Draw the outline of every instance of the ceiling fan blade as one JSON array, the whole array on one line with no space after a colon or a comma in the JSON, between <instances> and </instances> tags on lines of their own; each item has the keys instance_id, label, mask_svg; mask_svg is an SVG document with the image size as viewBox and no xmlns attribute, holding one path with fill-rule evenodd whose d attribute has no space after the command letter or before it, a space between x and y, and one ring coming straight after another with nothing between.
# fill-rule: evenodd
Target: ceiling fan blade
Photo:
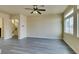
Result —
<instances>
[{"instance_id":1,"label":"ceiling fan blade","mask_svg":"<svg viewBox=\"0 0 79 59\"><path fill-rule=\"evenodd\" d=\"M33 12L32 10L31 15Z\"/></svg>"},{"instance_id":2,"label":"ceiling fan blade","mask_svg":"<svg viewBox=\"0 0 79 59\"><path fill-rule=\"evenodd\" d=\"M40 11L47 11L44 9L37 9Z\"/></svg>"},{"instance_id":3,"label":"ceiling fan blade","mask_svg":"<svg viewBox=\"0 0 79 59\"><path fill-rule=\"evenodd\" d=\"M42 13L38 11L37 11L40 15Z\"/></svg>"},{"instance_id":4,"label":"ceiling fan blade","mask_svg":"<svg viewBox=\"0 0 79 59\"><path fill-rule=\"evenodd\" d=\"M27 10L34 10L31 8L24 8Z\"/></svg>"}]
</instances>

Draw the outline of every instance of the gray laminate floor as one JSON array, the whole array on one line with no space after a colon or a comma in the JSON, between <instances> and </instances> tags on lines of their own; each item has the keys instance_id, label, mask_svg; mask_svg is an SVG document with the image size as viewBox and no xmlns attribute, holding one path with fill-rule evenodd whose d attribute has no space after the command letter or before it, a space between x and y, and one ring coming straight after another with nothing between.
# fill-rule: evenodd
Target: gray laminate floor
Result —
<instances>
[{"instance_id":1,"label":"gray laminate floor","mask_svg":"<svg viewBox=\"0 0 79 59\"><path fill-rule=\"evenodd\" d=\"M15 38L14 39L10 39L6 40L0 39L0 50L1 54L74 54L74 52L69 46L65 44L63 40L50 39L46 39L34 38L27 38L19 40Z\"/></svg>"}]
</instances>

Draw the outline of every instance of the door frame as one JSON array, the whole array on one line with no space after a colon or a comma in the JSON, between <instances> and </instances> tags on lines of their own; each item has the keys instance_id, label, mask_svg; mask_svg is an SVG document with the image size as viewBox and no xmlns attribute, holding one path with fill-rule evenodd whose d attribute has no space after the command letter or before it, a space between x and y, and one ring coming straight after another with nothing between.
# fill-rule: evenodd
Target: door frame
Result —
<instances>
[{"instance_id":1,"label":"door frame","mask_svg":"<svg viewBox=\"0 0 79 59\"><path fill-rule=\"evenodd\" d=\"M18 18L13 18L11 19L11 28L12 28L12 19L14 20L17 19L18 20L17 32L18 32L17 36L18 36L19 39L19 23L20 23L20 20ZM12 31L14 31L12 30ZM12 36L13 37L13 35ZM15 22L15 21L14 21ZM13 33L12 33L13 34Z\"/></svg>"}]
</instances>

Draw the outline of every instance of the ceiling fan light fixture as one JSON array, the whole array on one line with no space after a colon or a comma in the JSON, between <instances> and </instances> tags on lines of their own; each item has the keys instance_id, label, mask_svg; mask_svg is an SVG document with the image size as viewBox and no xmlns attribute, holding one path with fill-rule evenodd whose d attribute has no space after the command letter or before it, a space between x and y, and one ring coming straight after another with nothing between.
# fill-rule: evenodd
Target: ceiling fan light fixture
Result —
<instances>
[{"instance_id":1,"label":"ceiling fan light fixture","mask_svg":"<svg viewBox=\"0 0 79 59\"><path fill-rule=\"evenodd\" d=\"M31 14L43 14L39 11L46 11L46 9L40 9L36 6L38 5L33 5L33 8L26 8L24 9L31 10L32 10Z\"/></svg>"},{"instance_id":2,"label":"ceiling fan light fixture","mask_svg":"<svg viewBox=\"0 0 79 59\"><path fill-rule=\"evenodd\" d=\"M38 14L38 12L37 11L33 11L33 14Z\"/></svg>"}]
</instances>

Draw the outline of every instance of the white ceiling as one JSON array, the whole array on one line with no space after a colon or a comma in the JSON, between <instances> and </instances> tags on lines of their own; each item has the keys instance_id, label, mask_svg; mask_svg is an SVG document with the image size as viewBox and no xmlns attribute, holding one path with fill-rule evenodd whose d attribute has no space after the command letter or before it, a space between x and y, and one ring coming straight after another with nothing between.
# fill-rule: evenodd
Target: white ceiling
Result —
<instances>
[{"instance_id":1,"label":"white ceiling","mask_svg":"<svg viewBox=\"0 0 79 59\"><path fill-rule=\"evenodd\" d=\"M23 8L32 8L34 6L30 5L0 5L0 11L2 11L12 14L17 14L21 13L27 15L32 15L30 14L31 10L26 10ZM64 11L67 7L67 5L44 5L44 8L43 6L39 6L37 7L41 9L42 8L46 9L45 13L44 11L41 11L42 14L58 14L64 12Z\"/></svg>"}]
</instances>

